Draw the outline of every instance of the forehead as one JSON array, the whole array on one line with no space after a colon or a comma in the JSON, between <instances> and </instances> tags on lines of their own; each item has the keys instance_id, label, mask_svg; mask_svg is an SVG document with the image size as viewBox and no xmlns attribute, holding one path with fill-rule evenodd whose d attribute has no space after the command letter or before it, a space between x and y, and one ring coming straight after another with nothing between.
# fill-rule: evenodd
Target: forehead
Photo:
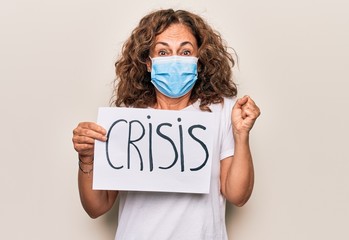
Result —
<instances>
[{"instance_id":1,"label":"forehead","mask_svg":"<svg viewBox=\"0 0 349 240\"><path fill-rule=\"evenodd\" d=\"M196 39L194 35L192 33L190 29L190 28L185 25L181 24L172 24L165 30L160 34L156 36L155 41L156 42L163 41L167 42L176 41L189 41L193 43L196 43Z\"/></svg>"}]
</instances>

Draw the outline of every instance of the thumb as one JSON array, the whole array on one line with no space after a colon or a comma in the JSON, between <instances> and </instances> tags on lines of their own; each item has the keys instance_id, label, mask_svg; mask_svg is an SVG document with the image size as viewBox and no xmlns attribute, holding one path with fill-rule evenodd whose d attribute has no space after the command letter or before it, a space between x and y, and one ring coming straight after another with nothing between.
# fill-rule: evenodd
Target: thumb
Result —
<instances>
[{"instance_id":1,"label":"thumb","mask_svg":"<svg viewBox=\"0 0 349 240\"><path fill-rule=\"evenodd\" d=\"M236 103L237 107L241 108L242 106L248 102L249 97L246 95L245 96L237 100Z\"/></svg>"}]
</instances>

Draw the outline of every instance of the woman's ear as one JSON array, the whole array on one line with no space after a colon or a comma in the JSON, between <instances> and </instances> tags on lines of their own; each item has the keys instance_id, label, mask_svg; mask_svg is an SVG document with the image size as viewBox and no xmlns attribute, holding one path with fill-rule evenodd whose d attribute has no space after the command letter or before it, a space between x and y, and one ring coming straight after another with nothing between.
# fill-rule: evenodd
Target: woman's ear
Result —
<instances>
[{"instance_id":1,"label":"woman's ear","mask_svg":"<svg viewBox=\"0 0 349 240\"><path fill-rule=\"evenodd\" d=\"M151 60L149 56L146 61L147 71L150 72L151 72Z\"/></svg>"}]
</instances>

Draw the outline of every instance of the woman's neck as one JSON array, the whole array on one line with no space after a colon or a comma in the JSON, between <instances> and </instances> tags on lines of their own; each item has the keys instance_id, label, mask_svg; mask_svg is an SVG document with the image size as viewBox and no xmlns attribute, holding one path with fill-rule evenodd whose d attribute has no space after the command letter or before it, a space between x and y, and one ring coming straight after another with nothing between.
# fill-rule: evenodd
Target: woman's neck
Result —
<instances>
[{"instance_id":1,"label":"woman's neck","mask_svg":"<svg viewBox=\"0 0 349 240\"><path fill-rule=\"evenodd\" d=\"M170 98L158 92L156 92L156 97L157 101L155 105L154 106L155 109L172 110L180 110L185 108L191 104L190 99L190 97L191 91L179 98Z\"/></svg>"}]
</instances>

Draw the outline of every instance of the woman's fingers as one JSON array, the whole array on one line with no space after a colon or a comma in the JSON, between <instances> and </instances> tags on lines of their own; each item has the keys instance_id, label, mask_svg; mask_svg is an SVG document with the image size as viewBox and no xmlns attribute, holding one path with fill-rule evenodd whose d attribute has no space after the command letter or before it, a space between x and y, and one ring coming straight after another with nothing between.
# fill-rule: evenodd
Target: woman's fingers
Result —
<instances>
[{"instance_id":1,"label":"woman's fingers","mask_svg":"<svg viewBox=\"0 0 349 240\"><path fill-rule=\"evenodd\" d=\"M94 146L95 140L104 141L107 139L105 135L106 134L106 130L97 124L92 122L81 122L83 123L79 123L77 127L73 130L73 135L72 139L74 147L75 150L82 156L92 156L94 151Z\"/></svg>"},{"instance_id":2,"label":"woman's fingers","mask_svg":"<svg viewBox=\"0 0 349 240\"><path fill-rule=\"evenodd\" d=\"M91 122L82 122L84 123L79 123L79 125L73 131L73 136L80 137L77 139L81 141L86 140L86 143L90 143L92 138L94 140L106 141L106 130L100 126L95 123ZM86 137L84 138L80 138L83 137Z\"/></svg>"}]
</instances>

